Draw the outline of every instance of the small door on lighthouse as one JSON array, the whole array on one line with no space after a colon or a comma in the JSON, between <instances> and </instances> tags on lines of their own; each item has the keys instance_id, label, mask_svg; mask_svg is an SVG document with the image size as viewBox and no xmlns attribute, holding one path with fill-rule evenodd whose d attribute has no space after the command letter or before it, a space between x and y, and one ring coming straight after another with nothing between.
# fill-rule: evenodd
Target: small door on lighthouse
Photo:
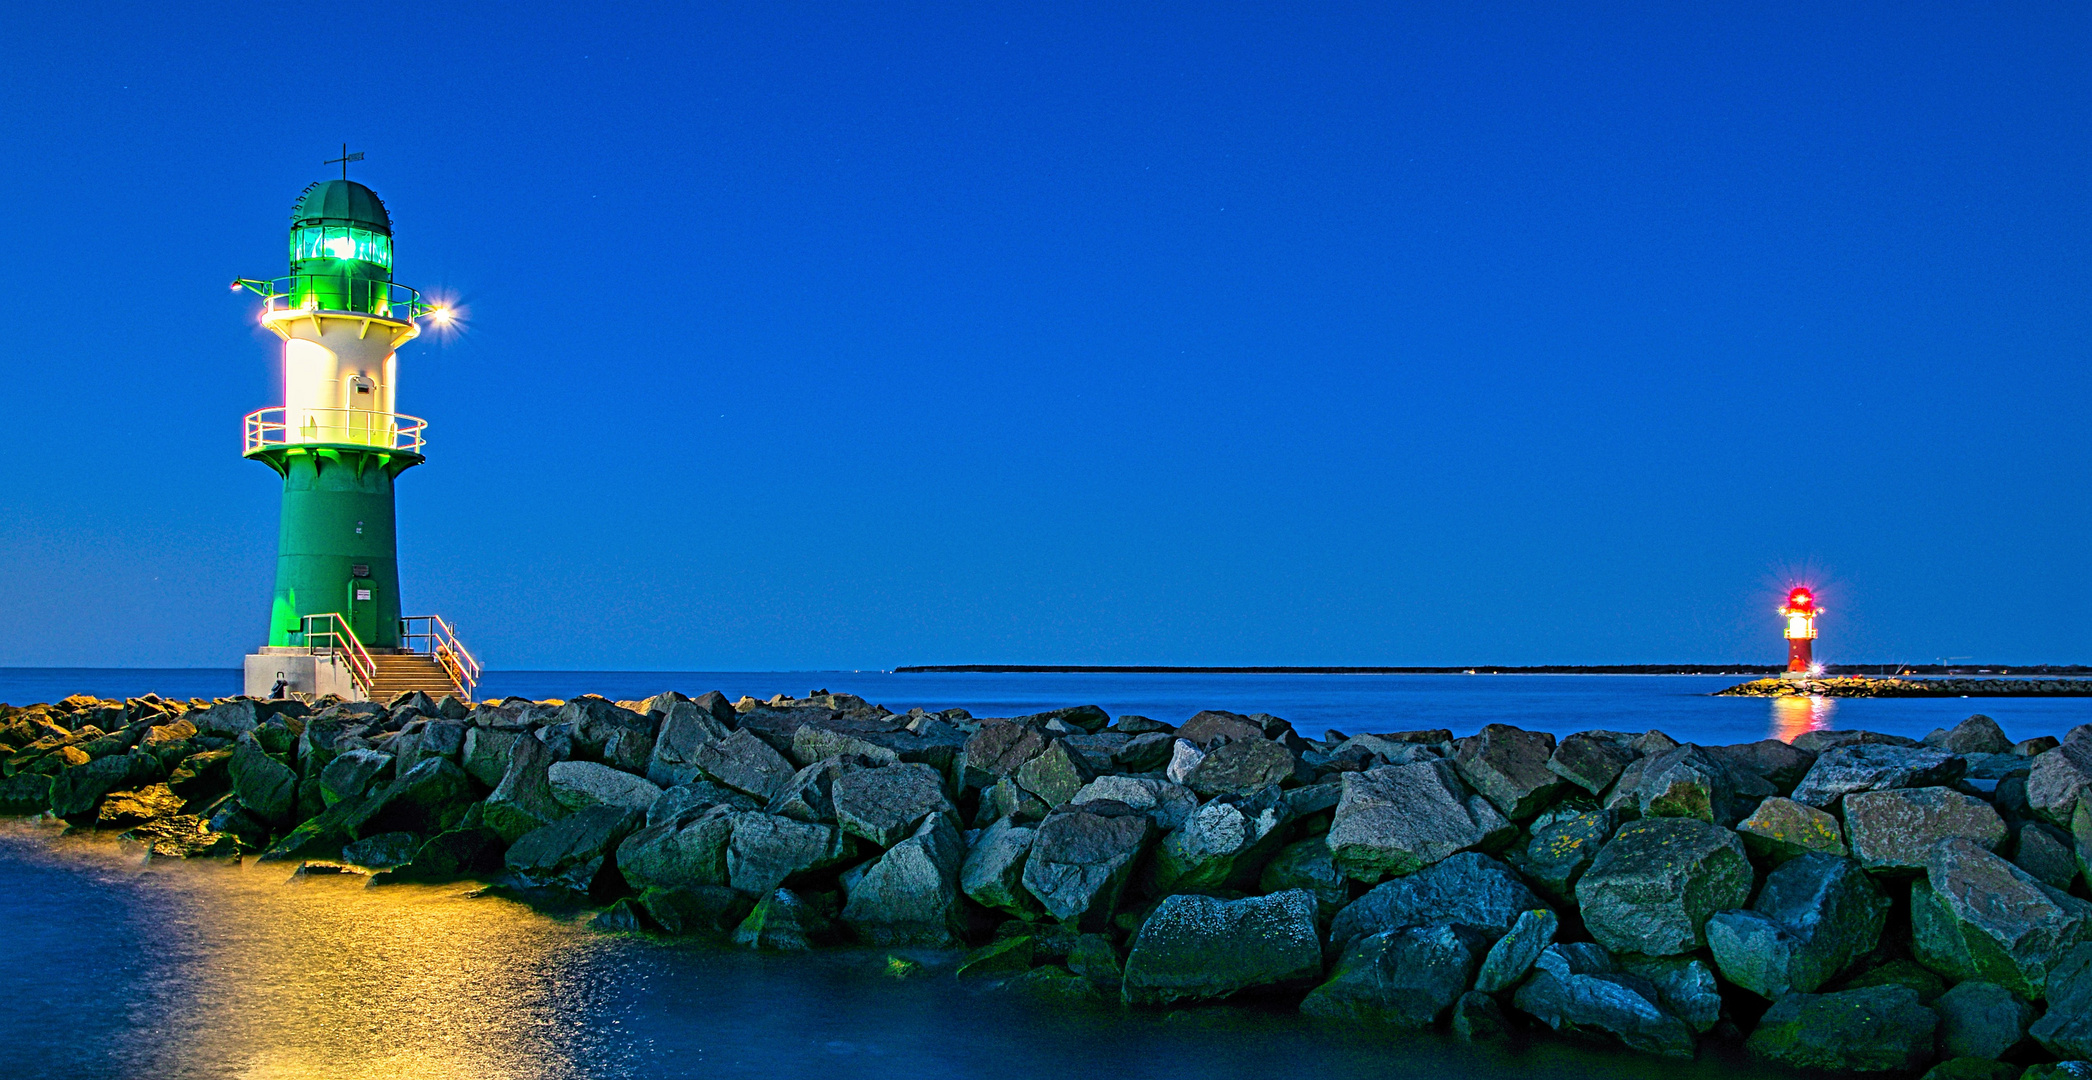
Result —
<instances>
[{"instance_id":1,"label":"small door on lighthouse","mask_svg":"<svg viewBox=\"0 0 2092 1080\"><path fill-rule=\"evenodd\" d=\"M367 644L375 639L377 624L377 586L374 580L367 576L352 576L348 584L348 592L346 609L352 631L359 641ZM358 566L354 569L369 573L366 567Z\"/></svg>"}]
</instances>

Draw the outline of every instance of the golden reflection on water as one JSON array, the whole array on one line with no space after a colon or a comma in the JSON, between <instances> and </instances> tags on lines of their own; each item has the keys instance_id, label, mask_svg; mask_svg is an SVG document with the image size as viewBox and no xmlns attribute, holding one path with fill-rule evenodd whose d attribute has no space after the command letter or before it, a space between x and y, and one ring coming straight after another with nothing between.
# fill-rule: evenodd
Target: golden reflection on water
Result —
<instances>
[{"instance_id":1,"label":"golden reflection on water","mask_svg":"<svg viewBox=\"0 0 2092 1080\"><path fill-rule=\"evenodd\" d=\"M1809 731L1830 729L1837 705L1836 698L1817 696L1772 698L1771 737L1789 743L1796 737Z\"/></svg>"},{"instance_id":2,"label":"golden reflection on water","mask_svg":"<svg viewBox=\"0 0 2092 1080\"><path fill-rule=\"evenodd\" d=\"M142 1027L160 1029L162 1061L145 1052L151 1075L186 1074L206 1062L212 1074L255 1080L320 1077L400 1080L574 1076L597 1071L585 1059L600 1040L574 1037L590 1027L602 995L565 977L600 938L507 900L469 897L470 885L366 887L364 877L343 874L297 875L282 864L164 863L137 867L181 924L165 928L170 945L180 941L179 987L157 987L154 1001L130 1003ZM110 844L93 843L101 858L130 858Z\"/></svg>"}]
</instances>

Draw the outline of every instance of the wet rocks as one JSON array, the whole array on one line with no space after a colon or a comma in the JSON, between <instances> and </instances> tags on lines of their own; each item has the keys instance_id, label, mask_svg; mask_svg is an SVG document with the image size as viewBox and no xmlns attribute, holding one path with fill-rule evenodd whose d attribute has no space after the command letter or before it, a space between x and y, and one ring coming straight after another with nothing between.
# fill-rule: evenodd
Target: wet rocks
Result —
<instances>
[{"instance_id":1,"label":"wet rocks","mask_svg":"<svg viewBox=\"0 0 2092 1080\"><path fill-rule=\"evenodd\" d=\"M1182 894L1166 898L1141 925L1124 965L1122 997L1127 1004L1163 1004L1183 1000L1221 998L1250 987L1313 982L1322 974L1322 953L1315 918L1315 900L1303 890L1291 890L1273 895L1226 901L1211 897Z\"/></svg>"},{"instance_id":2,"label":"wet rocks","mask_svg":"<svg viewBox=\"0 0 2092 1080\"><path fill-rule=\"evenodd\" d=\"M1843 802L1847 834L1854 855L1869 870L1922 870L1938 842L1950 837L1965 838L1993 851L2008 838L2004 820L1989 803L1946 787L1921 787L1848 793Z\"/></svg>"},{"instance_id":3,"label":"wet rocks","mask_svg":"<svg viewBox=\"0 0 2092 1080\"><path fill-rule=\"evenodd\" d=\"M736 815L727 853L728 884L744 893L756 896L771 894L797 874L838 863L850 853L844 845L846 838L834 826L802 822L769 813L747 813Z\"/></svg>"},{"instance_id":4,"label":"wet rocks","mask_svg":"<svg viewBox=\"0 0 2092 1080\"><path fill-rule=\"evenodd\" d=\"M1343 773L1340 799L1327 841L1338 866L1355 879L1370 882L1385 876L1406 874L1483 844L1498 834L1508 824L1490 801L1470 794L1449 761L1435 760Z\"/></svg>"},{"instance_id":5,"label":"wet rocks","mask_svg":"<svg viewBox=\"0 0 2092 1080\"><path fill-rule=\"evenodd\" d=\"M230 768L233 785L242 805L251 813L276 828L288 825L295 807L298 778L296 773L265 750L252 731L240 736L234 747Z\"/></svg>"},{"instance_id":6,"label":"wet rocks","mask_svg":"<svg viewBox=\"0 0 2092 1080\"><path fill-rule=\"evenodd\" d=\"M1951 784L1962 775L1966 764L1954 754L1936 748L1896 746L1878 743L1859 743L1831 748L1822 752L1791 796L1796 802L1822 809L1836 805L1843 797L1854 792Z\"/></svg>"},{"instance_id":7,"label":"wet rocks","mask_svg":"<svg viewBox=\"0 0 2092 1080\"><path fill-rule=\"evenodd\" d=\"M1022 886L1023 868L1037 834L1036 829L1016 824L1007 818L992 823L979 837L967 853L960 872L960 890L977 904L1017 916L1025 916L1038 911L1038 904Z\"/></svg>"},{"instance_id":8,"label":"wet rocks","mask_svg":"<svg viewBox=\"0 0 2092 1080\"><path fill-rule=\"evenodd\" d=\"M1616 972L1600 949L1567 951L1556 945L1545 952L1539 970L1519 988L1513 999L1514 1007L1558 1032L1616 1042L1642 1052L1673 1058L1691 1058L1698 1042L1692 1027L1662 1009L1659 991L1644 979Z\"/></svg>"},{"instance_id":9,"label":"wet rocks","mask_svg":"<svg viewBox=\"0 0 2092 1080\"><path fill-rule=\"evenodd\" d=\"M2092 1059L2092 943L2081 943L2073 947L2049 969L2045 982L2046 1013L2029 1028L2029 1034L2045 1050L2060 1057L2076 1059Z\"/></svg>"},{"instance_id":10,"label":"wet rocks","mask_svg":"<svg viewBox=\"0 0 2092 1080\"><path fill-rule=\"evenodd\" d=\"M617 851L617 868L626 882L635 890L654 888L686 889L729 885L727 854L737 813L730 806L693 807L680 816L639 828L620 842Z\"/></svg>"},{"instance_id":11,"label":"wet rocks","mask_svg":"<svg viewBox=\"0 0 2092 1080\"><path fill-rule=\"evenodd\" d=\"M1016 770L1015 779L1018 785L1041 800L1049 808L1056 807L1069 800L1096 775L1089 764L1070 751L1064 741L1055 739Z\"/></svg>"},{"instance_id":12,"label":"wet rocks","mask_svg":"<svg viewBox=\"0 0 2092 1080\"><path fill-rule=\"evenodd\" d=\"M2092 787L2092 724L2072 729L2060 744L2034 758L2026 784L2027 800L2034 813L2047 822L2068 829L2083 793Z\"/></svg>"},{"instance_id":13,"label":"wet rocks","mask_svg":"<svg viewBox=\"0 0 2092 1080\"><path fill-rule=\"evenodd\" d=\"M1513 823L1528 821L1557 798L1566 782L1549 767L1557 748L1554 736L1544 732L1530 732L1500 724L1489 724L1475 736L1455 741L1454 765L1463 780Z\"/></svg>"},{"instance_id":14,"label":"wet rocks","mask_svg":"<svg viewBox=\"0 0 2092 1080\"><path fill-rule=\"evenodd\" d=\"M562 805L573 811L600 805L614 806L644 812L661 793L661 789L639 776L595 762L573 760L550 763L547 777L553 796Z\"/></svg>"},{"instance_id":15,"label":"wet rocks","mask_svg":"<svg viewBox=\"0 0 2092 1080\"><path fill-rule=\"evenodd\" d=\"M591 807L524 835L509 847L504 858L508 871L526 886L563 889L586 894L610 861L618 844L638 826L642 818L638 812L609 806Z\"/></svg>"},{"instance_id":16,"label":"wet rocks","mask_svg":"<svg viewBox=\"0 0 2092 1080\"><path fill-rule=\"evenodd\" d=\"M1244 794L1292 779L1296 764L1293 754L1280 744L1261 738L1234 741L1210 750L1187 775L1186 785L1201 797Z\"/></svg>"},{"instance_id":17,"label":"wet rocks","mask_svg":"<svg viewBox=\"0 0 2092 1080\"><path fill-rule=\"evenodd\" d=\"M2034 1016L2033 1007L2003 987L1993 983L1973 980L1957 984L1930 1005L1940 1018L1939 1043L1941 1052L1948 1057L1995 1059L2003 1056L2025 1039Z\"/></svg>"},{"instance_id":18,"label":"wet rocks","mask_svg":"<svg viewBox=\"0 0 2092 1080\"><path fill-rule=\"evenodd\" d=\"M1316 898L1319 918L1329 919L1351 900L1348 881L1338 869L1324 838L1317 835L1283 847L1264 865L1256 886L1266 894L1292 889L1304 889Z\"/></svg>"},{"instance_id":19,"label":"wet rocks","mask_svg":"<svg viewBox=\"0 0 2092 1080\"><path fill-rule=\"evenodd\" d=\"M1786 862L1769 875L1751 909L1716 913L1706 923L1706 938L1715 961L1728 981L1768 999L1776 999L1792 991L1814 992L1877 946L1891 901L1854 860L1812 852Z\"/></svg>"},{"instance_id":20,"label":"wet rocks","mask_svg":"<svg viewBox=\"0 0 2092 1080\"><path fill-rule=\"evenodd\" d=\"M511 744L509 762L500 781L483 803L483 816L487 825L506 841L513 843L525 834L565 817L571 811L554 796L549 777L549 767L554 761L552 751L535 736L518 739Z\"/></svg>"},{"instance_id":21,"label":"wet rocks","mask_svg":"<svg viewBox=\"0 0 2092 1080\"><path fill-rule=\"evenodd\" d=\"M1996 983L2029 1000L2042 997L2050 969L2092 930L2092 904L2050 887L1965 837L1943 840L1928 859L1925 877L1911 887L1912 951L1919 961L1955 981L1980 979Z\"/></svg>"},{"instance_id":22,"label":"wet rocks","mask_svg":"<svg viewBox=\"0 0 2092 1080\"><path fill-rule=\"evenodd\" d=\"M1575 884L1592 864L1614 830L1613 814L1606 810L1561 815L1543 824L1537 819L1529 840L1513 861L1524 874L1559 900L1569 898Z\"/></svg>"},{"instance_id":23,"label":"wet rocks","mask_svg":"<svg viewBox=\"0 0 2092 1080\"><path fill-rule=\"evenodd\" d=\"M848 899L840 917L862 941L880 945L951 945L959 943L965 924L959 906L959 878L965 851L960 835L945 815L933 815L924 819L913 835L897 843L853 879L845 877Z\"/></svg>"},{"instance_id":24,"label":"wet rocks","mask_svg":"<svg viewBox=\"0 0 2092 1080\"><path fill-rule=\"evenodd\" d=\"M1584 732L1567 736L1558 743L1547 764L1549 770L1593 796L1603 795L1637 755L1632 746L1633 736L1612 732Z\"/></svg>"},{"instance_id":25,"label":"wet rocks","mask_svg":"<svg viewBox=\"0 0 2092 1080\"><path fill-rule=\"evenodd\" d=\"M1146 849L1155 829L1149 818L1121 804L1099 800L1067 808L1046 818L1038 829L1021 874L1022 886L1053 918L1091 930L1106 926L1138 858Z\"/></svg>"},{"instance_id":26,"label":"wet rocks","mask_svg":"<svg viewBox=\"0 0 2092 1080\"><path fill-rule=\"evenodd\" d=\"M1332 921L1328 936L1331 950L1342 950L1353 939L1386 930L1434 924L1462 925L1476 929L1492 942L1509 931L1525 912L1547 907L1508 866L1481 853L1462 853L1411 875L1382 883L1342 909Z\"/></svg>"},{"instance_id":27,"label":"wet rocks","mask_svg":"<svg viewBox=\"0 0 2092 1080\"><path fill-rule=\"evenodd\" d=\"M1383 931L1351 941L1328 980L1309 993L1300 1008L1304 1014L1329 1019L1367 1020L1410 1028L1429 1028L1444 1018L1466 990L1487 945L1480 934L1469 928L1440 925Z\"/></svg>"},{"instance_id":28,"label":"wet rocks","mask_svg":"<svg viewBox=\"0 0 2092 1080\"><path fill-rule=\"evenodd\" d=\"M2011 753L2014 745L1992 718L1977 713L1958 723L1951 729L1936 729L1921 740L1921 745L1943 749L1959 755Z\"/></svg>"},{"instance_id":29,"label":"wet rocks","mask_svg":"<svg viewBox=\"0 0 2092 1080\"><path fill-rule=\"evenodd\" d=\"M1251 884L1284 835L1283 828L1288 822L1286 807L1275 786L1268 786L1248 796L1221 796L1196 809L1182 826L1164 836L1154 855L1153 892L1204 891L1231 886L1242 888Z\"/></svg>"},{"instance_id":30,"label":"wet rocks","mask_svg":"<svg viewBox=\"0 0 2092 1080\"><path fill-rule=\"evenodd\" d=\"M1919 1001L1915 992L1900 986L1878 986L1825 994L1789 994L1774 1002L1745 1043L1751 1054L1789 1067L1844 1072L1915 1072L1933 1060L1938 1016Z\"/></svg>"},{"instance_id":31,"label":"wet rocks","mask_svg":"<svg viewBox=\"0 0 2092 1080\"><path fill-rule=\"evenodd\" d=\"M1840 856L1847 854L1843 829L1837 817L1823 810L1777 796L1764 799L1755 811L1738 825L1737 829L1748 851L1779 862L1809 853L1821 853Z\"/></svg>"},{"instance_id":32,"label":"wet rocks","mask_svg":"<svg viewBox=\"0 0 2092 1080\"><path fill-rule=\"evenodd\" d=\"M1625 770L1606 802L1608 809L1631 810L1643 817L1668 817L1689 818L1729 826L1740 820L1766 796L1776 793L1772 785L1756 774L1734 770L1703 747L1684 743L1637 760Z\"/></svg>"},{"instance_id":33,"label":"wet rocks","mask_svg":"<svg viewBox=\"0 0 2092 1080\"><path fill-rule=\"evenodd\" d=\"M1578 883L1575 892L1588 932L1610 950L1660 956L1688 953L1705 945L1705 921L1717 911L1739 907L1750 895L1754 875L1739 837L1728 829L1691 818L1656 818L1623 825Z\"/></svg>"},{"instance_id":34,"label":"wet rocks","mask_svg":"<svg viewBox=\"0 0 2092 1080\"><path fill-rule=\"evenodd\" d=\"M727 787L767 802L797 771L782 754L746 727L722 740L700 746L693 755L693 763L703 776Z\"/></svg>"},{"instance_id":35,"label":"wet rocks","mask_svg":"<svg viewBox=\"0 0 2092 1080\"><path fill-rule=\"evenodd\" d=\"M1474 980L1474 989L1487 993L1494 993L1512 988L1530 971L1542 952L1552 945L1559 928L1559 919L1551 909L1536 909L1521 913L1510 929L1489 950Z\"/></svg>"},{"instance_id":36,"label":"wet rocks","mask_svg":"<svg viewBox=\"0 0 2092 1080\"><path fill-rule=\"evenodd\" d=\"M944 792L942 777L927 765L911 763L848 771L836 778L831 791L836 821L844 831L886 848L913 834L927 816L957 813Z\"/></svg>"}]
</instances>

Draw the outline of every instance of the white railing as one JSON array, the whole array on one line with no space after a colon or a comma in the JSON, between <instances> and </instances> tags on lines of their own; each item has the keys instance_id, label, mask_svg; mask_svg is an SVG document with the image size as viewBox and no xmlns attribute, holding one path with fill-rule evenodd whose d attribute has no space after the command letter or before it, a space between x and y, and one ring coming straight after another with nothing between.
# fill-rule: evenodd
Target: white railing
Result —
<instances>
[{"instance_id":1,"label":"white railing","mask_svg":"<svg viewBox=\"0 0 2092 1080\"><path fill-rule=\"evenodd\" d=\"M354 445L396 452L422 453L426 422L414 416L357 409L287 408L281 406L257 410L244 418L244 455L271 448L305 445Z\"/></svg>"},{"instance_id":2,"label":"white railing","mask_svg":"<svg viewBox=\"0 0 2092 1080\"><path fill-rule=\"evenodd\" d=\"M450 675L462 691L469 705L482 672L480 664L459 641L452 627L438 615L400 617L401 644L410 650L432 656ZM415 630L415 623L422 624L423 629Z\"/></svg>"}]
</instances>

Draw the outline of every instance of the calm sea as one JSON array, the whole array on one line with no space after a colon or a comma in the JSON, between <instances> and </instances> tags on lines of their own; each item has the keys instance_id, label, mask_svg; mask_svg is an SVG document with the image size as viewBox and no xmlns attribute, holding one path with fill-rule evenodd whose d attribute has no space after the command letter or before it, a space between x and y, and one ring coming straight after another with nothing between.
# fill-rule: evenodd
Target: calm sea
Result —
<instances>
[{"instance_id":1,"label":"calm sea","mask_svg":"<svg viewBox=\"0 0 2092 1080\"><path fill-rule=\"evenodd\" d=\"M1747 699L1710 696L1743 677L1603 675L1164 675L827 672L639 672L495 671L478 686L480 697L566 698L594 692L616 700L638 699L666 690L768 698L780 692L799 697L816 690L852 693L893 709L964 707L977 716L1008 716L1079 704L1097 704L1114 715L1133 713L1175 723L1207 708L1287 717L1302 733L1386 731L1441 727L1466 735L1493 721L1561 734L1595 728L1629 731L1661 730L1681 741L1718 744L1794 735L1816 727L1855 728L1918 736L1979 711L1994 717L2014 739L2056 733L2092 720L2092 698L1888 699ZM170 697L216 697L240 692L240 673L232 669L0 669L0 703L52 701L77 692L115 698L154 692Z\"/></svg>"},{"instance_id":2,"label":"calm sea","mask_svg":"<svg viewBox=\"0 0 2092 1080\"><path fill-rule=\"evenodd\" d=\"M1317 1025L1294 1014L1231 1007L1161 1014L1028 1002L954 981L947 952L900 950L926 966L922 977L892 980L884 951L842 950L795 956L757 956L709 944L596 935L574 919L455 887L366 887L354 876L298 876L279 865L145 863L118 845L15 819L0 822L0 915L10 961L0 966L0 1071L6 1077L303 1078L774 1077L1062 1080L1068 1076L1166 1078L1423 1076L1563 1080L1589 1076L1713 1080L1777 1075L1713 1052L1689 1066L1543 1040L1523 1049L1469 1049L1440 1036ZM485 695L638 697L666 689L765 696L823 689L858 694L894 708L963 706L979 715L1007 715L1080 702L1177 721L1203 708L1276 712L1306 731L1447 727L1466 732L1492 720L1551 730L1660 728L1681 739L1723 743L1827 725L1919 734L1981 708L2020 738L2092 721L2092 700L1776 702L1709 698L1723 678L1608 676L1267 676L899 675L873 672L727 673L496 672L484 684ZM23 704L71 694L217 696L237 690L235 671L0 670L0 700Z\"/></svg>"}]
</instances>

